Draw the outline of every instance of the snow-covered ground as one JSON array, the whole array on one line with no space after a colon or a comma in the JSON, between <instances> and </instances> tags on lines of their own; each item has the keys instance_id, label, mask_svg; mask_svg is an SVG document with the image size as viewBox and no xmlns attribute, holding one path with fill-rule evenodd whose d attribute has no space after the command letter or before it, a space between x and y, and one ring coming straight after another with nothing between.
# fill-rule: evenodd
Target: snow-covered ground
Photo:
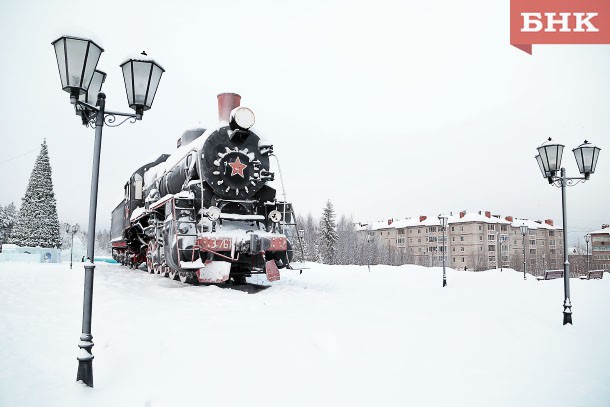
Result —
<instances>
[{"instance_id":1,"label":"snow-covered ground","mask_svg":"<svg viewBox=\"0 0 610 407\"><path fill-rule=\"evenodd\" d=\"M448 287L442 288L442 270L438 268L373 266L369 274L366 267L315 265L301 275L289 270L269 289L253 294L210 286L189 286L140 271L100 263L96 269L93 314L94 389L75 383L82 308L83 273L81 263L70 272L68 264L49 265L0 263L0 406L409 406L609 406L610 398L610 275L599 281L571 280L575 326L562 326L563 282L559 280L539 282L514 271L473 273L448 270Z\"/></svg>"}]
</instances>

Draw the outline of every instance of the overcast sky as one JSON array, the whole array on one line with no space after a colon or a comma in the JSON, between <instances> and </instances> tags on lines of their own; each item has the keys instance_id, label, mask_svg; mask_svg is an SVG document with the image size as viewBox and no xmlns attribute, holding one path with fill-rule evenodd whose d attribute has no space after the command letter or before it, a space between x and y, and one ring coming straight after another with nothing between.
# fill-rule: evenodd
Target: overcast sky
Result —
<instances>
[{"instance_id":1,"label":"overcast sky","mask_svg":"<svg viewBox=\"0 0 610 407\"><path fill-rule=\"evenodd\" d=\"M64 34L92 38L105 49L97 67L108 74L104 89L109 110L128 111L120 63L144 50L166 69L153 105L141 122L104 129L99 188L98 228L109 228L111 211L121 200L123 185L134 170L162 153L172 153L183 130L197 126L208 127L217 124L216 94L235 91L257 116L256 133L273 142L282 168L287 194L298 212L318 215L329 198L338 212L363 222L468 209L535 219L551 218L561 224L561 193L542 178L534 158L537 147L550 136L566 145L563 163L570 177L579 175L571 150L586 138L602 148L597 170L589 182L568 189L568 228L573 239L610 221L609 203L610 171L610 45L534 45L533 57L509 45L509 1L451 1L419 2L395 1L199 1L95 2L2 0L0 7L0 109L2 121L0 156L0 205L21 202L41 142L47 138L60 221L87 223L94 130L82 126L61 86L52 41Z\"/></svg>"}]
</instances>

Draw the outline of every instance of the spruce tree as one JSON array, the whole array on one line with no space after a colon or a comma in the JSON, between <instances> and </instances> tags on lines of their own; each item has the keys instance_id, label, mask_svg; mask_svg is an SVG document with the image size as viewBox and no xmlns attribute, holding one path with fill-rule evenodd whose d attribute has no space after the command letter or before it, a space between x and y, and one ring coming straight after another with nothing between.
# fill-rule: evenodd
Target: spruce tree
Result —
<instances>
[{"instance_id":1,"label":"spruce tree","mask_svg":"<svg viewBox=\"0 0 610 407\"><path fill-rule=\"evenodd\" d=\"M338 237L336 228L334 208L329 199L323 211L322 217L320 221L320 229L321 249L322 259L325 264L335 264L336 248Z\"/></svg>"},{"instance_id":2,"label":"spruce tree","mask_svg":"<svg viewBox=\"0 0 610 407\"><path fill-rule=\"evenodd\" d=\"M0 243L4 243L10 235L13 227L17 219L17 211L13 203L12 203L4 207L0 206Z\"/></svg>"},{"instance_id":3,"label":"spruce tree","mask_svg":"<svg viewBox=\"0 0 610 407\"><path fill-rule=\"evenodd\" d=\"M9 242L20 246L54 248L61 248L60 230L52 181L52 172L49 159L46 139L41 146L41 151L36 160L21 206L16 223L10 236Z\"/></svg>"}]
</instances>

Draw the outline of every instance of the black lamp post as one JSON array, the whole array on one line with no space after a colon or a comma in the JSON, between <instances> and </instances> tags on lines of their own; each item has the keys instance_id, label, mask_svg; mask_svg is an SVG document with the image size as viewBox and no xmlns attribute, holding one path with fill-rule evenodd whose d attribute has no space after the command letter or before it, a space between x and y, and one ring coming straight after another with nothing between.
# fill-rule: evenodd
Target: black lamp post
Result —
<instances>
[{"instance_id":1,"label":"black lamp post","mask_svg":"<svg viewBox=\"0 0 610 407\"><path fill-rule=\"evenodd\" d=\"M586 234L584 237L586 242L586 271L588 272L590 268L589 265L589 250L590 234Z\"/></svg>"},{"instance_id":2,"label":"black lamp post","mask_svg":"<svg viewBox=\"0 0 610 407\"><path fill-rule=\"evenodd\" d=\"M599 155L601 149L591 144L586 140L579 146L572 150L582 177L567 177L565 168L561 167L561 161L564 145L553 143L550 137L547 142L538 147L538 155L535 157L538 163L543 176L547 179L549 183L562 189L563 241L564 267L564 311L563 324L572 323L572 317L569 282L570 274L570 270L568 258L567 224L566 191L566 186L573 186L582 181L589 180L590 175L594 173ZM559 170L560 175L556 176Z\"/></svg>"},{"instance_id":3,"label":"black lamp post","mask_svg":"<svg viewBox=\"0 0 610 407\"><path fill-rule=\"evenodd\" d=\"M366 237L367 256L367 262L368 272L370 272L370 254L371 256L370 244L372 240L371 237L371 235L368 231Z\"/></svg>"},{"instance_id":4,"label":"black lamp post","mask_svg":"<svg viewBox=\"0 0 610 407\"><path fill-rule=\"evenodd\" d=\"M84 299L83 306L82 332L79 343L77 381L81 381L93 388L92 355L91 349L93 345L91 331L92 302L94 271L94 250L98 184L102 131L104 124L113 127L119 126L129 120L133 123L142 119L143 112L151 108L161 76L164 71L162 67L152 60L131 59L122 64L129 106L135 110L135 114L112 112L105 109L106 94L99 92L107 74L95 70L103 49L91 40L68 36L63 36L53 42L63 90L70 94L70 103L74 105L76 113L81 116L83 124L88 127L95 127L95 135L87 243L87 261L85 265ZM115 124L116 116L126 117L123 121Z\"/></svg>"},{"instance_id":5,"label":"black lamp post","mask_svg":"<svg viewBox=\"0 0 610 407\"><path fill-rule=\"evenodd\" d=\"M73 261L73 244L74 234L78 232L79 228L79 224L71 225L65 222L65 227L66 233L71 233L71 248L70 265L70 269L72 269Z\"/></svg>"},{"instance_id":6,"label":"black lamp post","mask_svg":"<svg viewBox=\"0 0 610 407\"><path fill-rule=\"evenodd\" d=\"M442 231L443 235L442 249L442 253L443 275L443 280L442 287L445 287L447 285L446 276L446 265L445 256L446 252L445 245L445 233L448 220L448 217L443 215L439 215L438 217Z\"/></svg>"},{"instance_id":7,"label":"black lamp post","mask_svg":"<svg viewBox=\"0 0 610 407\"><path fill-rule=\"evenodd\" d=\"M528 226L524 224L520 225L520 230L523 237L523 272L524 280L526 280L526 245L525 236L528 234L529 230Z\"/></svg>"}]
</instances>

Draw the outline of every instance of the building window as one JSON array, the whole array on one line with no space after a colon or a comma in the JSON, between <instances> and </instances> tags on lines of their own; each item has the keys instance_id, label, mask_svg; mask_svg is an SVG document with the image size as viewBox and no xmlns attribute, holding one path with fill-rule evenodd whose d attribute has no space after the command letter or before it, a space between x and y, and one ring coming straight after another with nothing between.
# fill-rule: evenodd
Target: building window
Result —
<instances>
[{"instance_id":1,"label":"building window","mask_svg":"<svg viewBox=\"0 0 610 407\"><path fill-rule=\"evenodd\" d=\"M535 255L536 253L536 249L531 249L530 248L529 253Z\"/></svg>"},{"instance_id":2,"label":"building window","mask_svg":"<svg viewBox=\"0 0 610 407\"><path fill-rule=\"evenodd\" d=\"M460 226L460 231L463 231L464 230L463 226Z\"/></svg>"},{"instance_id":3,"label":"building window","mask_svg":"<svg viewBox=\"0 0 610 407\"><path fill-rule=\"evenodd\" d=\"M495 263L496 259L496 256L489 256L488 258L489 262Z\"/></svg>"},{"instance_id":4,"label":"building window","mask_svg":"<svg viewBox=\"0 0 610 407\"><path fill-rule=\"evenodd\" d=\"M480 231L482 230L482 226L480 224L478 227L479 232Z\"/></svg>"},{"instance_id":5,"label":"building window","mask_svg":"<svg viewBox=\"0 0 610 407\"><path fill-rule=\"evenodd\" d=\"M452 231L454 231L454 227L452 225L451 230ZM455 261L455 260L454 259L454 261Z\"/></svg>"},{"instance_id":6,"label":"building window","mask_svg":"<svg viewBox=\"0 0 610 407\"><path fill-rule=\"evenodd\" d=\"M482 241L482 235L479 235L479 240Z\"/></svg>"},{"instance_id":7,"label":"building window","mask_svg":"<svg viewBox=\"0 0 610 407\"><path fill-rule=\"evenodd\" d=\"M554 235L554 231L549 231L549 237L553 237Z\"/></svg>"},{"instance_id":8,"label":"building window","mask_svg":"<svg viewBox=\"0 0 610 407\"><path fill-rule=\"evenodd\" d=\"M495 235L491 234L488 234L487 240L490 241L495 241Z\"/></svg>"},{"instance_id":9,"label":"building window","mask_svg":"<svg viewBox=\"0 0 610 407\"><path fill-rule=\"evenodd\" d=\"M488 251L494 251L495 253L496 249L496 246L494 245L488 245Z\"/></svg>"},{"instance_id":10,"label":"building window","mask_svg":"<svg viewBox=\"0 0 610 407\"><path fill-rule=\"evenodd\" d=\"M495 229L495 225L491 224L489 224L488 227L488 231L494 231Z\"/></svg>"},{"instance_id":11,"label":"building window","mask_svg":"<svg viewBox=\"0 0 610 407\"><path fill-rule=\"evenodd\" d=\"M460 247L460 251L463 252L465 251L464 247Z\"/></svg>"},{"instance_id":12,"label":"building window","mask_svg":"<svg viewBox=\"0 0 610 407\"><path fill-rule=\"evenodd\" d=\"M429 236L428 238L428 242L437 242L437 237L435 236Z\"/></svg>"},{"instance_id":13,"label":"building window","mask_svg":"<svg viewBox=\"0 0 610 407\"><path fill-rule=\"evenodd\" d=\"M501 225L501 231L506 232L507 230L507 225Z\"/></svg>"},{"instance_id":14,"label":"building window","mask_svg":"<svg viewBox=\"0 0 610 407\"><path fill-rule=\"evenodd\" d=\"M464 241L464 236L460 236L460 241Z\"/></svg>"},{"instance_id":15,"label":"building window","mask_svg":"<svg viewBox=\"0 0 610 407\"><path fill-rule=\"evenodd\" d=\"M462 257L462 263L464 263L464 257Z\"/></svg>"},{"instance_id":16,"label":"building window","mask_svg":"<svg viewBox=\"0 0 610 407\"><path fill-rule=\"evenodd\" d=\"M398 234L405 234L405 233L404 229L398 229Z\"/></svg>"},{"instance_id":17,"label":"building window","mask_svg":"<svg viewBox=\"0 0 610 407\"><path fill-rule=\"evenodd\" d=\"M536 246L536 241L535 239L531 239L530 242L530 246Z\"/></svg>"}]
</instances>

